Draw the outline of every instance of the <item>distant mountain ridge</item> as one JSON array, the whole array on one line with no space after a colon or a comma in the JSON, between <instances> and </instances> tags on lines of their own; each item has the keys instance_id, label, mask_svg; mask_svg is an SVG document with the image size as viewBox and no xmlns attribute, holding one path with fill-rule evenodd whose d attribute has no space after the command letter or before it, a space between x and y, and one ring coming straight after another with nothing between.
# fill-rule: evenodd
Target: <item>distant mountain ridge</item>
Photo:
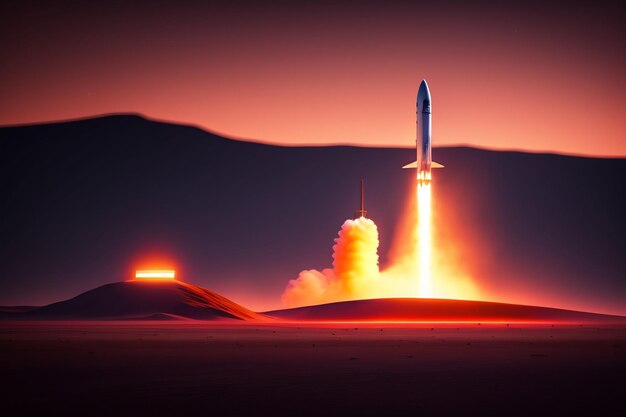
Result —
<instances>
[{"instance_id":1,"label":"distant mountain ridge","mask_svg":"<svg viewBox=\"0 0 626 417\"><path fill-rule=\"evenodd\" d=\"M399 168L414 159L411 149L364 148L345 146L319 147L281 147L232 140L192 127L152 121L133 115L119 115L67 122L0 128L0 264L2 268L0 304L44 304L106 283L148 253L168 254L198 283L240 301L239 288L246 294L278 301L287 281L305 269L331 266L332 243L341 224L358 206L358 181L365 177L366 209L379 228L381 265L385 268L396 228L403 212L412 180L411 173ZM536 298L535 304L626 314L626 256L626 197L623 192L626 175L626 159L580 158L560 155L486 151L468 148L435 148L435 159L447 167L436 172L433 183L434 203L446 222L438 231L437 242L449 242L465 251L463 261L483 292L493 299L522 304Z\"/></svg>"}]
</instances>

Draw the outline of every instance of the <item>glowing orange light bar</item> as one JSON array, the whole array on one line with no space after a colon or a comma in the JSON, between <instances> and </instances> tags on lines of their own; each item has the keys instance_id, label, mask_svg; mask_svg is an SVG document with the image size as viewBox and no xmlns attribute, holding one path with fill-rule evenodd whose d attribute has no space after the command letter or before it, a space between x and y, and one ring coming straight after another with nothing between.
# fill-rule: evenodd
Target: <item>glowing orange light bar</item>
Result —
<instances>
[{"instance_id":1,"label":"glowing orange light bar","mask_svg":"<svg viewBox=\"0 0 626 417\"><path fill-rule=\"evenodd\" d=\"M175 270L137 270L134 278L141 279L175 279Z\"/></svg>"}]
</instances>

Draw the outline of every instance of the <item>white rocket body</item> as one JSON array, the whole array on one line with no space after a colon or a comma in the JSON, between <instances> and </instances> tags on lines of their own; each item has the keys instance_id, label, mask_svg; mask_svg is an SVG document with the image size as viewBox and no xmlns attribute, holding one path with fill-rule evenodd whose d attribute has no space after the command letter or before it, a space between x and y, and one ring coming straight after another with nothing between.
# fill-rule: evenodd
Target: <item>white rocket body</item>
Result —
<instances>
[{"instance_id":1,"label":"white rocket body","mask_svg":"<svg viewBox=\"0 0 626 417\"><path fill-rule=\"evenodd\" d=\"M432 161L432 112L431 95L426 80L422 80L418 91L416 107L416 161L406 165L402 168L416 168L416 180L424 182L430 181L431 177L431 168L443 168L443 165L437 163Z\"/></svg>"}]
</instances>

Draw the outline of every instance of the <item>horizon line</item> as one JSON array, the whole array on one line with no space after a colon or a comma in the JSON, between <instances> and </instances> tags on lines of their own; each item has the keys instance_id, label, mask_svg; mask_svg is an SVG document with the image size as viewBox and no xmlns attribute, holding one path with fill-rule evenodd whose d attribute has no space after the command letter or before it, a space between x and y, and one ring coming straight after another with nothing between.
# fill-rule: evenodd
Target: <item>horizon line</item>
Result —
<instances>
[{"instance_id":1,"label":"horizon line","mask_svg":"<svg viewBox=\"0 0 626 417\"><path fill-rule=\"evenodd\" d=\"M258 139L242 137L211 129L198 124L178 121L171 119L152 117L139 112L128 112L117 112L103 113L87 116L79 116L71 118L9 124L0 124L0 129L7 128L32 127L37 126L70 123L113 117L136 117L151 122L169 124L194 128L230 140L249 143L288 148L346 147L380 149L413 149L414 146L372 145L365 145L352 142L307 142L295 144L273 141L269 139ZM626 159L626 154L622 155L589 154L561 151L550 149L536 150L512 147L497 148L478 145L466 142L460 142L444 145L433 146L434 149L461 148L466 148L494 152L505 152L572 157L602 159Z\"/></svg>"}]
</instances>

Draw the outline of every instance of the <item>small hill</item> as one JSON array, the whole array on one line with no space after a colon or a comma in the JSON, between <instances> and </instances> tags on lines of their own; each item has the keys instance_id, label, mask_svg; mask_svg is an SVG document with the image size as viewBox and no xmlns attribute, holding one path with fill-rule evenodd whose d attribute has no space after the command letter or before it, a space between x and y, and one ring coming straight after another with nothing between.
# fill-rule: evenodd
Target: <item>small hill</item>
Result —
<instances>
[{"instance_id":1,"label":"small hill","mask_svg":"<svg viewBox=\"0 0 626 417\"><path fill-rule=\"evenodd\" d=\"M436 299L398 298L400 299L376 299L349 301L266 312L267 316L283 320L306 321L375 321L456 322L581 322L626 322L626 317L599 314L543 307L487 302L458 300Z\"/></svg>"},{"instance_id":2,"label":"small hill","mask_svg":"<svg viewBox=\"0 0 626 417\"><path fill-rule=\"evenodd\" d=\"M207 289L178 281L126 281L104 285L79 295L71 299L55 303L29 311L20 313L4 313L3 318L28 319L52 319L61 320L106 319L170 320L183 319L213 320L222 319L256 320L264 317L247 309L224 297Z\"/></svg>"}]
</instances>

